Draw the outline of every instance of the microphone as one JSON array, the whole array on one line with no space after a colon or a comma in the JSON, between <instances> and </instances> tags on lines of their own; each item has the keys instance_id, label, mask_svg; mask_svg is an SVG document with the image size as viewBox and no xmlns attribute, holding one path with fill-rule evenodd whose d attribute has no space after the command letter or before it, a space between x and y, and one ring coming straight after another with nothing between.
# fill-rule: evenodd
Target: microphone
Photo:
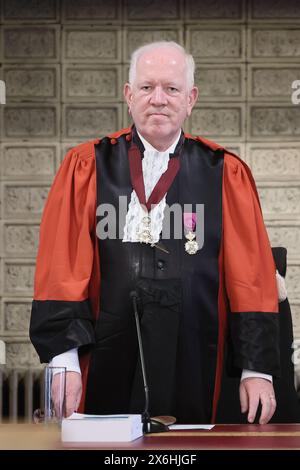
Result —
<instances>
[{"instance_id":1,"label":"microphone","mask_svg":"<svg viewBox=\"0 0 300 470\"><path fill-rule=\"evenodd\" d=\"M149 417L149 389L147 381L145 362L143 348L141 332L139 316L138 311L138 295L136 291L131 291L130 296L134 312L138 342L139 351L139 355L141 364L143 383L145 396L145 408L142 414L143 430L144 433L152 433L169 431L168 425L165 425L159 421Z\"/></svg>"}]
</instances>

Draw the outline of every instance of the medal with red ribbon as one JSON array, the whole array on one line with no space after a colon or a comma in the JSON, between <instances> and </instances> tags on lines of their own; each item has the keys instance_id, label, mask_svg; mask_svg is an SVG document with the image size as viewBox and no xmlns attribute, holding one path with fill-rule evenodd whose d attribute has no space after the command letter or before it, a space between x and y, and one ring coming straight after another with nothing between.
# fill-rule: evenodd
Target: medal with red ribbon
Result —
<instances>
[{"instance_id":1,"label":"medal with red ribbon","mask_svg":"<svg viewBox=\"0 0 300 470\"><path fill-rule=\"evenodd\" d=\"M145 215L142 219L140 228L138 234L139 241L142 243L153 244L153 237L151 233L151 221L150 212L164 197L172 184L179 170L180 165L179 152L175 155L170 157L167 170L162 174L152 191L147 201L146 201L144 180L143 176L141 152L136 144L132 143L128 151L130 173L132 186L135 191L139 201L142 207L145 211ZM184 138L182 134L180 141L179 150L181 150Z\"/></svg>"},{"instance_id":2,"label":"medal with red ribbon","mask_svg":"<svg viewBox=\"0 0 300 470\"><path fill-rule=\"evenodd\" d=\"M199 246L196 240L195 241L196 236L195 229L197 220L197 216L196 213L184 213L183 216L184 224L185 236L187 240L185 244L185 250L188 254L192 255L196 254L199 248Z\"/></svg>"}]
</instances>

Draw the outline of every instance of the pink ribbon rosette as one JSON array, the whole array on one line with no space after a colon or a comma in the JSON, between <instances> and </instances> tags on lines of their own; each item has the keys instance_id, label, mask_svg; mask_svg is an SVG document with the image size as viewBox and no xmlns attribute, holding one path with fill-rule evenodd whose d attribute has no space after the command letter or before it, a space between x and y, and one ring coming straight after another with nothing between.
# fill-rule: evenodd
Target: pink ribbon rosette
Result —
<instances>
[{"instance_id":1,"label":"pink ribbon rosette","mask_svg":"<svg viewBox=\"0 0 300 470\"><path fill-rule=\"evenodd\" d=\"M195 229L197 220L196 213L184 213L183 215L184 227L186 231L191 231L192 233Z\"/></svg>"}]
</instances>

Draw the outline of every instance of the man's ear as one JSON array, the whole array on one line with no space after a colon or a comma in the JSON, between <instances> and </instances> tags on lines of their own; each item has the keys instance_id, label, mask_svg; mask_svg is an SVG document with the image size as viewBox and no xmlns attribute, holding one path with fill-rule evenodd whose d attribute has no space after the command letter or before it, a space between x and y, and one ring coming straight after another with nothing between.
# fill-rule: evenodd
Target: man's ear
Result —
<instances>
[{"instance_id":1,"label":"man's ear","mask_svg":"<svg viewBox=\"0 0 300 470\"><path fill-rule=\"evenodd\" d=\"M198 88L195 85L190 91L189 93L188 100L187 116L190 116L192 110L198 98L199 92Z\"/></svg>"},{"instance_id":2,"label":"man's ear","mask_svg":"<svg viewBox=\"0 0 300 470\"><path fill-rule=\"evenodd\" d=\"M130 110L132 98L132 89L130 84L129 83L125 83L123 91L124 97L127 103L129 110Z\"/></svg>"}]
</instances>

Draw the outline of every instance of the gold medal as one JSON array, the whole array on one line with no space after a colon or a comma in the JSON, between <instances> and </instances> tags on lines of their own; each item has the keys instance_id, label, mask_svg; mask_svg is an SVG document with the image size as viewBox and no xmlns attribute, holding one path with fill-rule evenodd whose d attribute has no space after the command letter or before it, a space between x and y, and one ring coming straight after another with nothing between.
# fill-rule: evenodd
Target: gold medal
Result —
<instances>
[{"instance_id":1,"label":"gold medal","mask_svg":"<svg viewBox=\"0 0 300 470\"><path fill-rule=\"evenodd\" d=\"M150 231L145 229L141 232L140 232L138 236L139 240L141 243L152 244L153 242L153 238Z\"/></svg>"},{"instance_id":2,"label":"gold medal","mask_svg":"<svg viewBox=\"0 0 300 470\"><path fill-rule=\"evenodd\" d=\"M140 243L152 244L153 242L153 238L151 232L151 220L150 216L147 216L143 217L139 227L138 226L137 232Z\"/></svg>"}]
</instances>

